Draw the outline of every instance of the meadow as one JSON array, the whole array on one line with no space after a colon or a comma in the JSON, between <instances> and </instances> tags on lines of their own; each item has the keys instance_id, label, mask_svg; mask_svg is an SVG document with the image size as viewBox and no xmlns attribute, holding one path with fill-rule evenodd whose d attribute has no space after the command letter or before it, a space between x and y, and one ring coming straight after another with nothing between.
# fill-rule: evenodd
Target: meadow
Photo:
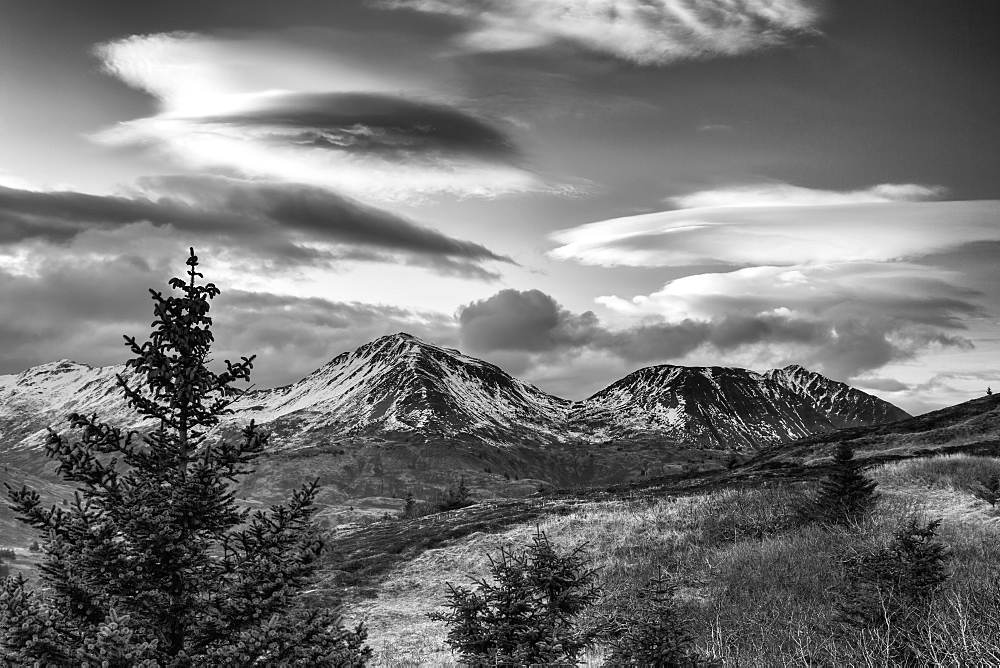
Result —
<instances>
[{"instance_id":1,"label":"meadow","mask_svg":"<svg viewBox=\"0 0 1000 668\"><path fill-rule=\"evenodd\" d=\"M696 635L698 650L723 666L892 666L889 639L877 630L861 635L840 635L833 612L844 587L843 563L852 556L887 545L897 527L908 518L941 519L938 537L949 548L949 578L933 600L922 626L921 661L932 666L1000 665L1000 526L995 510L973 493L982 478L1000 471L1000 461L991 457L957 454L892 462L866 471L878 483L879 501L873 514L864 521L839 529L818 526L801 517L802 500L814 491L815 482L768 483L754 488L728 488L682 496L642 495L574 504L554 513L532 517L498 532L475 532L423 552L390 568L376 590L349 603L345 616L367 623L375 666L456 666L445 640L447 626L427 619L427 612L444 610L446 583L465 584L488 573L488 557L504 547L525 546L538 529L564 550L584 543L591 562L600 568L601 600L587 613L583 623L599 623L629 614L650 578L664 571L678 582L677 605ZM599 646L590 652L584 665L602 665L605 651Z\"/></svg>"}]
</instances>

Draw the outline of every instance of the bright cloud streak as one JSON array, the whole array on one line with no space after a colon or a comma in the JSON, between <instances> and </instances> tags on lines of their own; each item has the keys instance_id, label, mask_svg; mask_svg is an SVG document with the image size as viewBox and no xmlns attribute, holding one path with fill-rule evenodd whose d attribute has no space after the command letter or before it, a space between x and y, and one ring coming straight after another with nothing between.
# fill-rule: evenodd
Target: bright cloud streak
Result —
<instances>
[{"instance_id":1,"label":"bright cloud streak","mask_svg":"<svg viewBox=\"0 0 1000 668\"><path fill-rule=\"evenodd\" d=\"M864 191L834 192L781 185L758 188L739 188L700 192L672 200L683 208L592 223L550 234L551 239L561 244L549 253L554 258L601 266L677 266L713 263L740 265L788 265L810 263L890 261L920 255L973 242L1000 240L1000 201L919 201L934 196L939 190L917 185L882 185Z\"/></svg>"},{"instance_id":2,"label":"bright cloud streak","mask_svg":"<svg viewBox=\"0 0 1000 668\"><path fill-rule=\"evenodd\" d=\"M469 30L459 39L460 46L471 51L497 51L530 48L566 40L587 49L644 65L664 65L678 60L735 55L783 44L793 37L811 31L820 17L813 4L797 0L702 0L696 2L678 0L384 0L376 6L394 9L402 8L461 17L469 22Z\"/></svg>"},{"instance_id":3,"label":"bright cloud streak","mask_svg":"<svg viewBox=\"0 0 1000 668\"><path fill-rule=\"evenodd\" d=\"M458 98L443 85L436 85L422 76L409 77L413 64L397 66L398 73L376 73L354 60L342 62L333 54L310 52L274 39L223 39L187 33L132 37L104 44L95 49L107 72L159 99L161 110L156 116L124 122L93 135L97 141L111 146L141 146L188 168L233 171L250 177L285 180L330 188L369 202L412 201L443 194L459 197L489 197L525 191L556 191L533 173L514 164L512 156L475 155L438 146L430 150L417 144L391 154L364 153L322 138L331 136L330 128L309 126L309 118L337 116L339 102L346 105L346 94L367 95L387 106L395 99L394 113L406 108L420 112L409 129L418 139L421 132L450 130L449 123L486 127L483 121L453 105ZM317 96L329 106L330 114L291 113L299 124L290 126L261 115L255 122L225 122L229 119L246 119L271 110L275 103L292 101L305 105L304 111L313 112ZM333 135L378 133L382 110L371 104L368 113L353 118L347 127L333 127ZM439 127L427 129L427 109L435 110Z\"/></svg>"}]
</instances>

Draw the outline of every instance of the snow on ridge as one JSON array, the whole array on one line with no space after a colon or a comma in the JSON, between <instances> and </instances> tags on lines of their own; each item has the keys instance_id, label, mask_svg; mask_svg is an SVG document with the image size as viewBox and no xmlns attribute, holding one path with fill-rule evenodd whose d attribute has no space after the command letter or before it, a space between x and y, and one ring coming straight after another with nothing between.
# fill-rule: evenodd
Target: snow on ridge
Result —
<instances>
[{"instance_id":1,"label":"snow on ridge","mask_svg":"<svg viewBox=\"0 0 1000 668\"><path fill-rule=\"evenodd\" d=\"M246 423L251 418L263 426L274 422L284 435L275 445L300 446L312 431L334 438L355 434L414 433L436 438L477 438L499 444L522 440L597 441L642 435L726 447L795 438L831 428L823 419L816 402L835 405L854 390L797 366L760 374L746 369L663 365L641 368L581 402L557 398L483 360L402 333L382 337L336 357L295 383L277 388L248 391L233 403L234 414L223 419L225 429ZM126 425L134 419L117 389L114 376L124 366L95 368L63 360L27 370L17 376L0 376L0 405L62 418L72 410L98 411L100 418Z\"/></svg>"}]
</instances>

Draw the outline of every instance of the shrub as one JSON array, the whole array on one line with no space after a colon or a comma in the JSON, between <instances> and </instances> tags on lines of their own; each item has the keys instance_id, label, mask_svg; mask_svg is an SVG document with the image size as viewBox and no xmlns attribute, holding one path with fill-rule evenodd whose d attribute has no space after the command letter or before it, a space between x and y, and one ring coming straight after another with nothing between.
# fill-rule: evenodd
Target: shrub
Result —
<instances>
[{"instance_id":1,"label":"shrub","mask_svg":"<svg viewBox=\"0 0 1000 668\"><path fill-rule=\"evenodd\" d=\"M843 561L845 577L836 617L842 629L854 637L873 632L886 640L892 665L920 665L922 656L926 655L926 625L933 599L949 576L947 569L949 554L947 547L937 539L938 520L922 523L911 517L894 533L893 540L885 547L854 555Z\"/></svg>"},{"instance_id":2,"label":"shrub","mask_svg":"<svg viewBox=\"0 0 1000 668\"><path fill-rule=\"evenodd\" d=\"M41 547L37 540L34 540L29 547L29 551L35 553L40 552L42 548Z\"/></svg>"},{"instance_id":3,"label":"shrub","mask_svg":"<svg viewBox=\"0 0 1000 668\"><path fill-rule=\"evenodd\" d=\"M860 464L855 460L853 448L847 442L840 442L836 449L832 468L821 484L818 494L809 506L808 513L816 520L824 524L837 525L845 525L857 521L872 511L877 500L876 488L878 484L863 474Z\"/></svg>"},{"instance_id":4,"label":"shrub","mask_svg":"<svg viewBox=\"0 0 1000 668\"><path fill-rule=\"evenodd\" d=\"M464 481L464 477L462 477L457 488L449 487L441 498L437 503L438 510L442 512L468 507L474 503L470 497L470 491Z\"/></svg>"},{"instance_id":5,"label":"shrub","mask_svg":"<svg viewBox=\"0 0 1000 668\"><path fill-rule=\"evenodd\" d=\"M613 667L640 666L686 667L712 665L694 649L695 638L688 621L681 617L674 602L677 584L661 572L655 577L650 579L648 590L639 593L640 605L624 619L605 631L609 635L611 652L605 659L605 666Z\"/></svg>"},{"instance_id":6,"label":"shrub","mask_svg":"<svg viewBox=\"0 0 1000 668\"><path fill-rule=\"evenodd\" d=\"M599 629L577 629L578 618L583 611L596 602L600 594L596 585L597 571L589 567L582 545L563 555L552 546L544 532L538 530L528 548L518 551L501 548L499 558L489 557L492 582L485 579L475 581L478 587L475 591L449 583L448 613L430 612L429 618L446 622L450 626L446 642L459 653L461 662L474 666L515 665L574 665L583 650L597 641Z\"/></svg>"},{"instance_id":7,"label":"shrub","mask_svg":"<svg viewBox=\"0 0 1000 668\"><path fill-rule=\"evenodd\" d=\"M5 548L0 548L0 560L5 558L10 561L16 560L16 553L13 549Z\"/></svg>"},{"instance_id":8,"label":"shrub","mask_svg":"<svg viewBox=\"0 0 1000 668\"><path fill-rule=\"evenodd\" d=\"M50 431L45 452L60 463L56 472L79 488L70 507L43 508L38 491L7 489L19 519L47 535L41 589L29 590L23 577L7 579L0 586L0 665L253 665L298 664L334 666L360 666L368 654L363 627L347 630L336 611L307 606L300 593L312 580L324 544L312 522L317 483L296 490L288 503L251 514L238 508L232 486L267 446L268 438L251 421L238 441L207 442L205 437L239 392L231 384L249 379L253 358L244 358L219 375L207 367L213 337L208 302L220 292L214 284L199 285L198 260L191 249L186 280L174 277L169 285L183 294L166 297L152 290L155 318L150 340L140 345L133 337L124 337L135 357L126 363L132 377L118 376L119 385L131 408L155 427L143 437L77 413L69 417L80 438L76 442Z\"/></svg>"}]
</instances>

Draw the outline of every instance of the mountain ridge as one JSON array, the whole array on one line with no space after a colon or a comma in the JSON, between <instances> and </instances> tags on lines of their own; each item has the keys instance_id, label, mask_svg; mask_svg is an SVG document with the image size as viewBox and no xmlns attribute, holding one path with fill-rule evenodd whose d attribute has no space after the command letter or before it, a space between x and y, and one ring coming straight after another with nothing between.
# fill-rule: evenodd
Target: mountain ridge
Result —
<instances>
[{"instance_id":1,"label":"mountain ridge","mask_svg":"<svg viewBox=\"0 0 1000 668\"><path fill-rule=\"evenodd\" d=\"M575 402L551 395L485 361L402 333L384 336L339 355L300 380L282 387L247 391L233 405L234 414L224 419L222 430L231 430L251 418L280 435L285 448L294 449L309 441L367 437L410 442L449 440L504 444L598 443L624 439L652 439L714 449L748 450L872 420L888 421L908 414L890 403L795 365L762 373L729 367L648 366L635 371L584 400ZM26 441L44 442L44 432L72 411L97 412L101 418L134 429L140 424L117 391L115 375L126 372L124 365L97 367L60 360L0 378L0 432L5 438L3 448L31 446Z\"/></svg>"}]
</instances>

